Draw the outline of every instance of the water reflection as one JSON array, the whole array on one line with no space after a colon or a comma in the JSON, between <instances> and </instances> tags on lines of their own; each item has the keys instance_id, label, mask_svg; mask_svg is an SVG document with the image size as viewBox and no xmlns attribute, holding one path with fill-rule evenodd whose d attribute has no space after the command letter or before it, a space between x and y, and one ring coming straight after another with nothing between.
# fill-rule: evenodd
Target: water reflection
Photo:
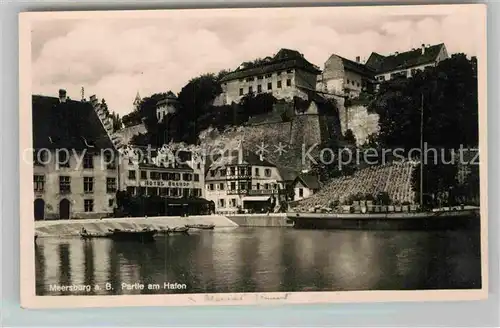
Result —
<instances>
[{"instance_id":1,"label":"water reflection","mask_svg":"<svg viewBox=\"0 0 500 328\"><path fill-rule=\"evenodd\" d=\"M115 242L105 239L83 240L76 238L59 239L53 238L39 238L35 246L36 294L41 295L180 293L334 290L382 290L456 288L480 288L480 241L478 232L410 232L328 231L300 230L272 228L239 228L228 230L203 231L185 235L158 237L156 243L145 245L123 242ZM51 285L67 286L74 285L100 286L87 291L51 290ZM186 289L164 289L164 283L186 284ZM133 285L144 284L145 288L122 288L122 284ZM160 289L149 289L147 284L160 284Z\"/></svg>"}]
</instances>

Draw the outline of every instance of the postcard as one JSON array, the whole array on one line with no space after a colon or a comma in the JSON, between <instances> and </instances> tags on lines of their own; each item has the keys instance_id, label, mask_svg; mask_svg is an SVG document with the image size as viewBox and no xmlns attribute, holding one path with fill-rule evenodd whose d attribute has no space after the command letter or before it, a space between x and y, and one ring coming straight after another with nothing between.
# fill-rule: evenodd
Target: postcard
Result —
<instances>
[{"instance_id":1,"label":"postcard","mask_svg":"<svg viewBox=\"0 0 500 328\"><path fill-rule=\"evenodd\" d=\"M486 13L485 5L457 5L314 7L46 12L20 13L20 145L21 301L25 308L282 304L299 303L472 300L488 298L487 268Z\"/></svg>"}]
</instances>

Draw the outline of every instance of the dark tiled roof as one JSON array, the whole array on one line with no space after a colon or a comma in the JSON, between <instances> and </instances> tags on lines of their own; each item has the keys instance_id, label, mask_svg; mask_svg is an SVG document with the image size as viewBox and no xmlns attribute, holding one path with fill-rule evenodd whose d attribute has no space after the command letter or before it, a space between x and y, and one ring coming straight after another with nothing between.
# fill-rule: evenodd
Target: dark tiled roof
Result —
<instances>
[{"instance_id":1,"label":"dark tiled roof","mask_svg":"<svg viewBox=\"0 0 500 328\"><path fill-rule=\"evenodd\" d=\"M384 56L376 53L372 53L366 64L367 67L374 70L378 73L383 73L395 70L408 68L425 64L435 61L444 45L443 43L427 47L426 47L423 55L420 47L416 49L394 55Z\"/></svg>"},{"instance_id":2,"label":"dark tiled roof","mask_svg":"<svg viewBox=\"0 0 500 328\"><path fill-rule=\"evenodd\" d=\"M312 174L302 173L296 179L296 181L300 180L307 188L315 190L315 189L319 189L319 182L317 176L316 176Z\"/></svg>"},{"instance_id":3,"label":"dark tiled roof","mask_svg":"<svg viewBox=\"0 0 500 328\"><path fill-rule=\"evenodd\" d=\"M224 82L237 79L241 79L247 77L266 74L278 71L297 68L317 74L321 71L320 70L304 58L298 51L287 49L281 49L274 57L267 62L264 63L255 67L240 69L238 69L224 76L220 82Z\"/></svg>"},{"instance_id":4,"label":"dark tiled roof","mask_svg":"<svg viewBox=\"0 0 500 328\"><path fill-rule=\"evenodd\" d=\"M339 56L341 59L345 68L348 70L353 71L357 73L366 77L373 78L374 78L375 71L369 67L361 63L356 62Z\"/></svg>"},{"instance_id":5,"label":"dark tiled roof","mask_svg":"<svg viewBox=\"0 0 500 328\"><path fill-rule=\"evenodd\" d=\"M292 181L296 179L299 174L300 173L296 171L291 169L285 168L279 168L279 170L281 177L283 181Z\"/></svg>"},{"instance_id":6,"label":"dark tiled roof","mask_svg":"<svg viewBox=\"0 0 500 328\"><path fill-rule=\"evenodd\" d=\"M157 106L160 106L167 103L169 101L177 101L178 98L177 97L172 91L168 91L165 97L157 102Z\"/></svg>"},{"instance_id":7,"label":"dark tiled roof","mask_svg":"<svg viewBox=\"0 0 500 328\"><path fill-rule=\"evenodd\" d=\"M109 149L115 150L114 146L93 108L90 103L68 100L64 103L59 103L59 98L46 96L32 95L33 148L38 149L43 148L52 149L61 148L79 150L88 149L88 151L94 150ZM87 144L95 146L88 148Z\"/></svg>"}]
</instances>

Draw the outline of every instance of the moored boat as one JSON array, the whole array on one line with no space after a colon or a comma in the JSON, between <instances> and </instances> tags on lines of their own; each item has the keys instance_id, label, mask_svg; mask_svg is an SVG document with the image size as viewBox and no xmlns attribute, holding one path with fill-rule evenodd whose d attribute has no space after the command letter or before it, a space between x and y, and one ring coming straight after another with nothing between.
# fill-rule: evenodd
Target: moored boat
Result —
<instances>
[{"instance_id":1,"label":"moored boat","mask_svg":"<svg viewBox=\"0 0 500 328\"><path fill-rule=\"evenodd\" d=\"M111 232L105 233L96 233L80 232L80 237L83 239L101 238L108 238L112 234Z\"/></svg>"},{"instance_id":2,"label":"moored boat","mask_svg":"<svg viewBox=\"0 0 500 328\"><path fill-rule=\"evenodd\" d=\"M189 229L189 227L174 227L176 228L169 229L169 233L188 233Z\"/></svg>"},{"instance_id":3,"label":"moored boat","mask_svg":"<svg viewBox=\"0 0 500 328\"><path fill-rule=\"evenodd\" d=\"M154 242L154 237L157 231L155 230L149 230L145 229L141 231L133 231L121 230L115 229L108 237L116 241L129 241L150 242Z\"/></svg>"},{"instance_id":4,"label":"moored boat","mask_svg":"<svg viewBox=\"0 0 500 328\"><path fill-rule=\"evenodd\" d=\"M192 224L190 225L185 225L185 227L192 229L210 230L213 230L215 227L215 225L211 224L210 225L204 224Z\"/></svg>"},{"instance_id":5,"label":"moored boat","mask_svg":"<svg viewBox=\"0 0 500 328\"><path fill-rule=\"evenodd\" d=\"M361 230L365 229L372 230L427 230L475 228L479 226L479 209L465 209L463 210L453 210L403 213L297 213L287 213L287 219L293 221L295 228L302 229L348 229Z\"/></svg>"}]
</instances>

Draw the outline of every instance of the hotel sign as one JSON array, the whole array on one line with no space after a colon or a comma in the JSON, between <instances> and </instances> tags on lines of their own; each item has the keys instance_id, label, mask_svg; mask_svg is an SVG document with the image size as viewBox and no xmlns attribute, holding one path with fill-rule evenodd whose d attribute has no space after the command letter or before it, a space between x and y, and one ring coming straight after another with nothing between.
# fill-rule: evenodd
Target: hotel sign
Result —
<instances>
[{"instance_id":1,"label":"hotel sign","mask_svg":"<svg viewBox=\"0 0 500 328\"><path fill-rule=\"evenodd\" d=\"M144 181L140 181L139 185L142 187L189 187L190 183L189 182L177 181L172 181L152 180L142 180Z\"/></svg>"}]
</instances>

